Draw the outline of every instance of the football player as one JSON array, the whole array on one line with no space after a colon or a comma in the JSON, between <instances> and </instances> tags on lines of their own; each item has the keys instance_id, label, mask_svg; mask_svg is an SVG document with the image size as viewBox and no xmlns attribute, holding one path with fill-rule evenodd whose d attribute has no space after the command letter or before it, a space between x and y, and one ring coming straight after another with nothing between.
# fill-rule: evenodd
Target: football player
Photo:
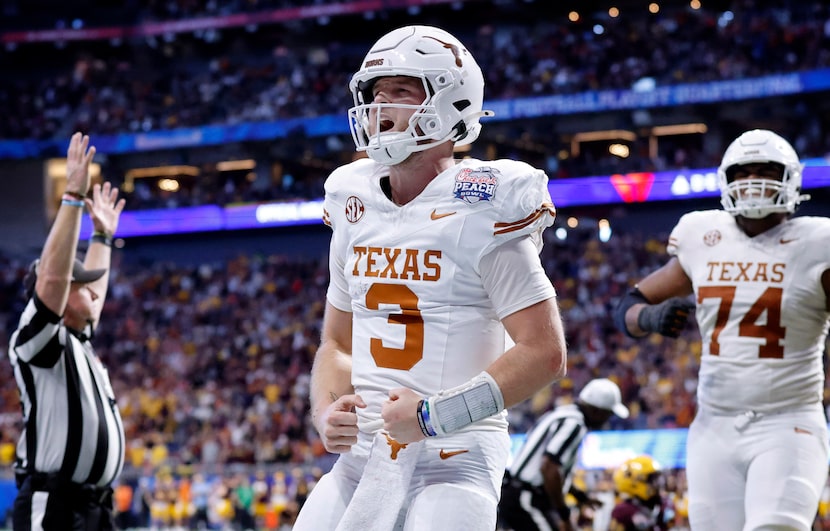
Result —
<instances>
[{"instance_id":1,"label":"football player","mask_svg":"<svg viewBox=\"0 0 830 531\"><path fill-rule=\"evenodd\" d=\"M357 150L368 156L336 169L326 181L324 221L332 228L329 286L321 342L311 374L311 406L314 423L327 450L341 455L331 471L316 485L295 523L295 530L337 529L372 453L393 460L415 456L413 478L404 482L406 502L400 504L402 525L408 530L493 530L496 524L497 501L510 448L505 409L526 399L564 374L566 348L554 290L539 260L542 231L553 223L555 213L544 172L516 160L456 160L453 149L475 141L481 129L479 118L493 114L483 110L483 74L468 49L452 35L436 27L410 26L394 30L375 42L349 84L355 104L347 113ZM382 527L380 512L394 510L375 501L365 508L375 528ZM515 344L506 350L506 333ZM381 428L387 440L374 436Z\"/></svg>"},{"instance_id":2,"label":"football player","mask_svg":"<svg viewBox=\"0 0 830 531\"><path fill-rule=\"evenodd\" d=\"M737 137L726 150L718 170L723 210L696 211L683 216L670 234L667 250L672 259L638 283L620 302L616 315L618 327L635 338L653 332L677 338L693 306L703 342L697 391L698 410L689 432L687 447L687 471L689 487L689 515L692 528L710 530L810 529L828 472L828 430L822 404L824 385L823 356L830 318L830 220L824 217L792 216L801 201L809 197L801 194L802 166L794 149L784 138L768 130L750 130Z\"/></svg>"},{"instance_id":3,"label":"football player","mask_svg":"<svg viewBox=\"0 0 830 531\"><path fill-rule=\"evenodd\" d=\"M665 530L669 527L666 521L665 508L661 492L662 482L662 473L659 465L652 457L645 455L641 455L627 460L614 471L613 480L617 494L620 496L620 500L612 510L610 531L638 531L642 530L657 531Z\"/></svg>"}]
</instances>

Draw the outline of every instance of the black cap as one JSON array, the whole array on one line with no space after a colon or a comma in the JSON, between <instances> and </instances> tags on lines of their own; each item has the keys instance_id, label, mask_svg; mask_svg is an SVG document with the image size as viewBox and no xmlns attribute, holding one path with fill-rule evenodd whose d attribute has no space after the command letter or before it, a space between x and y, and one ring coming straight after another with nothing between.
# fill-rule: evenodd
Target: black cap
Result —
<instances>
[{"instance_id":1,"label":"black cap","mask_svg":"<svg viewBox=\"0 0 830 531\"><path fill-rule=\"evenodd\" d=\"M73 265L72 276L71 281L77 283L86 284L100 279L107 271L107 269L86 269L83 263L80 259L76 258ZM30 264L27 272L23 280L23 284L26 297L30 298L34 292L34 287L36 282L38 269L39 259L36 259Z\"/></svg>"},{"instance_id":2,"label":"black cap","mask_svg":"<svg viewBox=\"0 0 830 531\"><path fill-rule=\"evenodd\" d=\"M101 278L107 271L107 269L86 269L82 261L76 258L73 267L72 278L72 282L84 284L93 282Z\"/></svg>"}]
</instances>

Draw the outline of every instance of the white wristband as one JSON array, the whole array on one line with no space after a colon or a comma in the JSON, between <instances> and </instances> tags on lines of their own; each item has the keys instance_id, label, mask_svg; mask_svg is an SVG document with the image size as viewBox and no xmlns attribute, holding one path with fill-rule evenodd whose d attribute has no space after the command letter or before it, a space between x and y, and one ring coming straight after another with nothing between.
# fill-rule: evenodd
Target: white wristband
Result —
<instances>
[{"instance_id":1,"label":"white wristband","mask_svg":"<svg viewBox=\"0 0 830 531\"><path fill-rule=\"evenodd\" d=\"M504 400L500 389L489 373L484 371L469 381L452 389L442 391L426 399L429 413L429 427L438 435L444 435L455 432L468 425L483 419L497 414L504 410Z\"/></svg>"}]
</instances>

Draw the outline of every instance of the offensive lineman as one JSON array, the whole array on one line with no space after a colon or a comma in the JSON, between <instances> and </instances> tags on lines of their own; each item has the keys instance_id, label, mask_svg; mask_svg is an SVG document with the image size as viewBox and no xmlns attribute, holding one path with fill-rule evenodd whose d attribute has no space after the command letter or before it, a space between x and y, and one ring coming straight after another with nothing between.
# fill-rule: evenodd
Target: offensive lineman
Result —
<instances>
[{"instance_id":1,"label":"offensive lineman","mask_svg":"<svg viewBox=\"0 0 830 531\"><path fill-rule=\"evenodd\" d=\"M702 338L702 355L697 393L698 411L690 428L687 446L690 524L694 530L809 530L828 474L828 430L822 403L824 384L823 356L830 318L830 220L823 217L791 217L800 202L810 196L801 195L802 166L795 151L785 139L768 130L750 130L741 135L727 148L718 171L722 210L692 212L683 216L670 234L667 250L672 259L638 283L621 301L616 314L618 326L634 338L653 332L676 338L685 323L692 305L685 297L695 294L697 319Z\"/></svg>"},{"instance_id":2,"label":"offensive lineman","mask_svg":"<svg viewBox=\"0 0 830 531\"><path fill-rule=\"evenodd\" d=\"M389 437L389 447L374 446L392 460L416 454L413 480L407 484L398 527L408 530L491 530L495 528L497 503L510 446L504 409L526 399L564 374L566 349L554 290L539 260L542 231L553 223L555 213L544 172L513 160L455 160L453 147L472 143L480 132L479 118L493 113L482 110L484 81L480 68L464 45L444 30L426 26L407 26L388 33L373 46L349 85L356 105L348 112L356 148L369 156L336 169L326 183L324 221L331 226L330 279L321 343L312 368L311 405L314 424L327 450L341 455L331 471L316 485L297 520L294 530L336 529L358 485L379 426ZM389 510L377 502L363 512ZM505 351L505 330L516 345Z\"/></svg>"}]
</instances>

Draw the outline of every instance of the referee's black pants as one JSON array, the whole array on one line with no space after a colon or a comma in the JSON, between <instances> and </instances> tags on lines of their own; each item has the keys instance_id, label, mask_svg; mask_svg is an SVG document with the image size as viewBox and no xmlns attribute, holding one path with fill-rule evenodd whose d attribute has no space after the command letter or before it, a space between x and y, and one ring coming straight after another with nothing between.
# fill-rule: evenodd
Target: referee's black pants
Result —
<instances>
[{"instance_id":1,"label":"referee's black pants","mask_svg":"<svg viewBox=\"0 0 830 531\"><path fill-rule=\"evenodd\" d=\"M527 485L506 475L503 482L501 496L499 504L499 521L502 528L511 529L515 531L548 531L560 529L559 524L559 519L551 505L548 496L543 489Z\"/></svg>"},{"instance_id":2,"label":"referee's black pants","mask_svg":"<svg viewBox=\"0 0 830 531\"><path fill-rule=\"evenodd\" d=\"M13 508L13 531L115 531L113 518L112 489L78 484L63 480L52 474L18 474L16 480L18 491Z\"/></svg>"}]
</instances>

